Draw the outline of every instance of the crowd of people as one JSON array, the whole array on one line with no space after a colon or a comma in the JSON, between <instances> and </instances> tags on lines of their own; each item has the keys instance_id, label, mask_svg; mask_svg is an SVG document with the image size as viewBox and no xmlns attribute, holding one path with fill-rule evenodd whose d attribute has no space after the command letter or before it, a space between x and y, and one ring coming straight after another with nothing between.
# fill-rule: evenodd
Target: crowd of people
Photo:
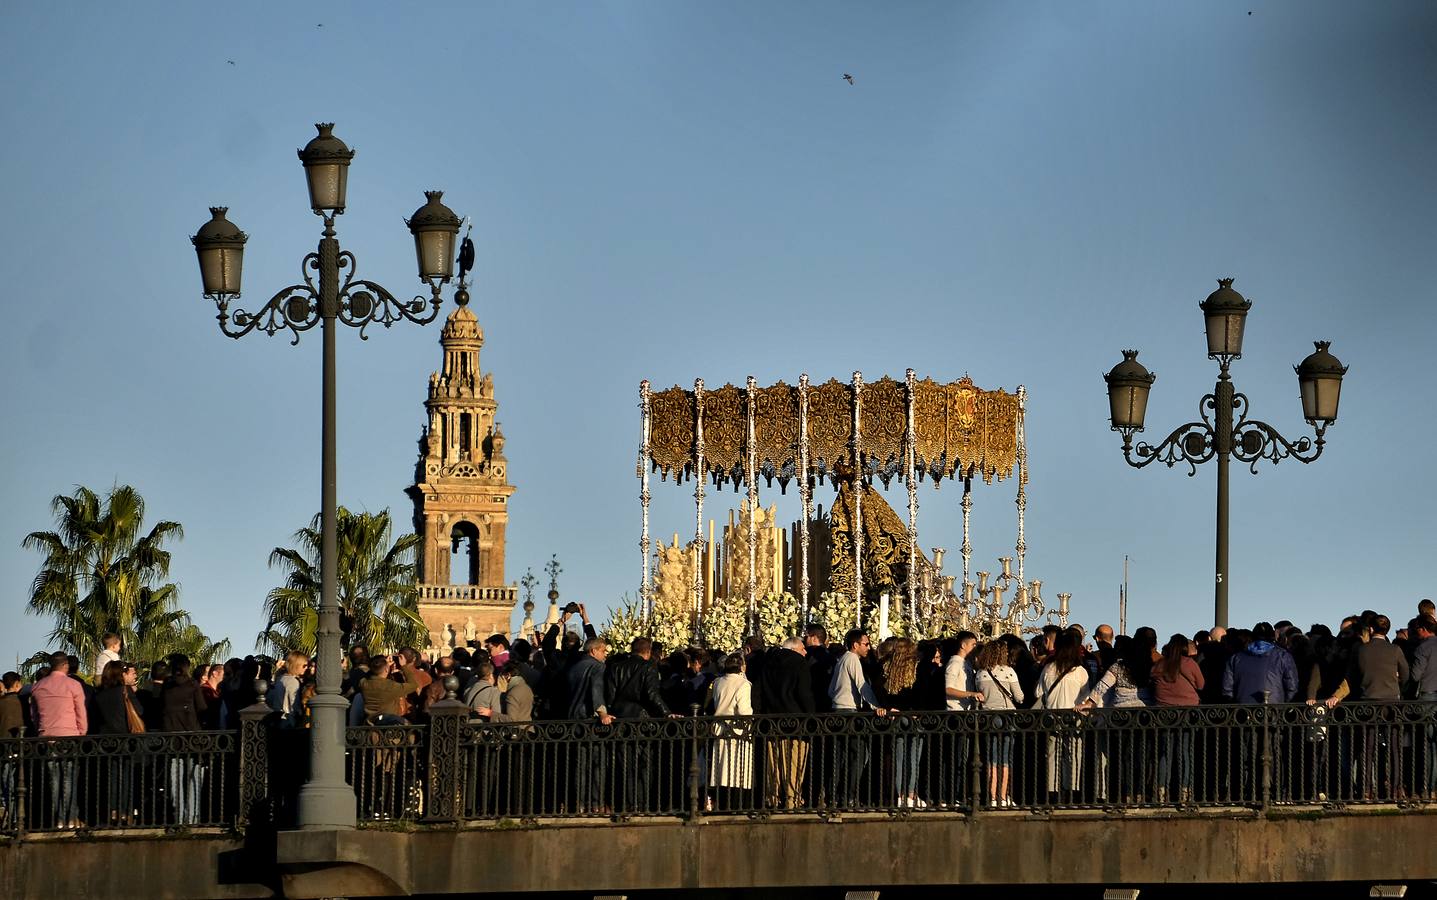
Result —
<instances>
[{"instance_id":1,"label":"crowd of people","mask_svg":"<svg viewBox=\"0 0 1437 900\"><path fill-rule=\"evenodd\" d=\"M969 631L939 640L883 639L854 628L835 641L817 624L771 648L750 637L737 652L716 655L700 647L666 648L643 636L613 656L581 605L571 604L547 633L514 639L498 634L431 660L412 647L382 654L351 646L342 683L351 726L424 724L439 700L460 699L473 723L522 724L548 720L589 723L598 737L625 723L700 715L714 718L696 758L657 760L675 748L644 740L574 742L562 805L594 814L645 808L665 789L655 779L698 770L705 807L713 810L946 806L964 804L1010 807L1020 777L1028 801L1070 797L1181 804L1194 801L1196 758L1216 767L1254 768L1259 750L1244 733L1215 760L1199 746L1199 727L1152 727L1138 740L1115 732L1084 741L1075 727L1038 735L1015 728L1001 713L1026 709L1061 712L1065 721L1102 720L1105 710L1238 704L1310 704L1313 721L1335 706L1353 701L1437 700L1437 617L1426 599L1404 629L1372 610L1344 618L1336 630L1317 623L1304 630L1288 621L1173 635L1161 643L1151 627L1116 636L1111 626L1046 625L1028 640L1008 633L982 641ZM296 652L274 662L258 656L198 667L180 654L141 668L123 659L119 637L105 634L92 681L80 677L80 660L59 652L28 681L6 672L0 697L0 737L100 735L237 729L241 710L261 708L279 729L304 729L316 687L314 661ZM1437 791L1437 730L1428 725L1418 741L1368 737L1339 748L1321 763L1366 797ZM173 825L197 824L208 771L203 759L177 755L160 771L116 767L103 781L104 802L85 806L113 824L130 822L143 791L162 792ZM46 762L49 810L56 828L81 827L74 764L58 757ZM850 731L816 732L795 718L828 713L870 714L883 730L880 742ZM0 760L0 809L14 809L15 767L10 753ZM941 727L943 711L977 711L981 728Z\"/></svg>"}]
</instances>

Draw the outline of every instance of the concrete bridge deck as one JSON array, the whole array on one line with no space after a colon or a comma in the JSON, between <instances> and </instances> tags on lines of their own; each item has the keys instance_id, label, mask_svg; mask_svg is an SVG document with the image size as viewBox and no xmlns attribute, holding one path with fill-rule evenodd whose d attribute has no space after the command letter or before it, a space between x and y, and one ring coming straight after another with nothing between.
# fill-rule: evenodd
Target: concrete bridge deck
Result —
<instances>
[{"instance_id":1,"label":"concrete bridge deck","mask_svg":"<svg viewBox=\"0 0 1437 900\"><path fill-rule=\"evenodd\" d=\"M65 897L195 900L199 898L313 898L469 894L632 894L649 891L712 890L731 896L778 890L889 888L905 886L1206 884L1386 883L1437 880L1437 855L1431 851L1437 811L1372 808L1338 813L1307 809L1190 814L1003 813L899 818L883 815L844 816L841 820L790 818L772 821L712 818L697 823L578 821L520 826L373 828L334 832L106 836L100 832L0 844L0 896L41 900Z\"/></svg>"}]
</instances>

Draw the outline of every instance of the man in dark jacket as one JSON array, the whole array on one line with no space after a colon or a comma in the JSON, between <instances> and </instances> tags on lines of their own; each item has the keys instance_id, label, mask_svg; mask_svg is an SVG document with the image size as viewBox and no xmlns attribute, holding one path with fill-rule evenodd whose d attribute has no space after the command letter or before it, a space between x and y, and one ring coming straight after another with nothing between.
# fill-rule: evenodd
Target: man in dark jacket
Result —
<instances>
[{"instance_id":1,"label":"man in dark jacket","mask_svg":"<svg viewBox=\"0 0 1437 900\"><path fill-rule=\"evenodd\" d=\"M607 643L602 637L592 637L584 643L582 656L570 666L564 676L569 698L568 718L610 726L615 721L608 709L604 689L605 662L607 657ZM577 802L583 811L607 816L610 810L603 800L603 788L606 778L606 745L582 739L575 748L576 764L575 781Z\"/></svg>"},{"instance_id":2,"label":"man in dark jacket","mask_svg":"<svg viewBox=\"0 0 1437 900\"><path fill-rule=\"evenodd\" d=\"M1275 632L1270 624L1260 621L1252 630L1252 641L1245 649L1230 658L1224 670L1222 685L1224 696L1239 703L1259 704L1264 703L1287 703L1297 695L1297 673L1295 664L1289 652L1275 644Z\"/></svg>"},{"instance_id":3,"label":"man in dark jacket","mask_svg":"<svg viewBox=\"0 0 1437 900\"><path fill-rule=\"evenodd\" d=\"M767 714L810 715L816 712L804 639L793 637L767 652L759 681L761 709ZM785 808L793 809L803 805L802 787L807 767L809 746L803 738L778 737L777 733L766 745L766 807L777 808L781 799Z\"/></svg>"},{"instance_id":4,"label":"man in dark jacket","mask_svg":"<svg viewBox=\"0 0 1437 900\"><path fill-rule=\"evenodd\" d=\"M1348 697L1368 701L1395 701L1401 699L1401 692L1411 673L1403 650L1389 642L1390 619L1384 615L1374 615L1370 620L1370 635L1354 648L1346 681ZM1374 722L1362 728L1358 764L1358 775L1362 799L1376 799L1376 791L1385 799L1399 799L1403 788L1400 781L1403 768L1401 738L1393 725L1378 716Z\"/></svg>"},{"instance_id":5,"label":"man in dark jacket","mask_svg":"<svg viewBox=\"0 0 1437 900\"><path fill-rule=\"evenodd\" d=\"M1372 625L1370 638L1354 648L1347 680L1352 699L1392 701L1401 699L1401 692L1410 675L1408 661L1401 649L1389 642L1390 621L1386 615L1378 615Z\"/></svg>"},{"instance_id":6,"label":"man in dark jacket","mask_svg":"<svg viewBox=\"0 0 1437 900\"><path fill-rule=\"evenodd\" d=\"M609 714L621 719L636 719L652 717L668 717L673 715L661 695L658 671L652 660L653 650L651 638L640 636L632 640L629 654L620 654L606 664L605 679L605 695ZM653 765L653 752L650 739L640 737L620 744L619 759L624 795L618 805L626 812L651 812L650 788ZM678 765L670 764L663 767L672 771L679 769ZM661 805L666 807L677 801L676 797Z\"/></svg>"},{"instance_id":7,"label":"man in dark jacket","mask_svg":"<svg viewBox=\"0 0 1437 900\"><path fill-rule=\"evenodd\" d=\"M816 712L828 712L833 708L829 695L829 687L832 677L835 659L828 651L827 646L828 635L826 629L820 625L814 624L809 626L806 632L805 645L810 676L811 692Z\"/></svg>"}]
</instances>

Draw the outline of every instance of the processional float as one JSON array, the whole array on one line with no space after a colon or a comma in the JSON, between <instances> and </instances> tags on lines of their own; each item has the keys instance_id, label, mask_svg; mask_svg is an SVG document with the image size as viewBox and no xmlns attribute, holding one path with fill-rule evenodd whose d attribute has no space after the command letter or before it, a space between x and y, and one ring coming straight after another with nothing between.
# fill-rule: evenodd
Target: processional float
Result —
<instances>
[{"instance_id":1,"label":"processional float","mask_svg":"<svg viewBox=\"0 0 1437 900\"><path fill-rule=\"evenodd\" d=\"M838 491L828 525L830 590L852 604L853 624L863 625L866 580L897 589L904 597L908 622L938 622L991 634L1024 632L1045 616L1066 623L1069 595L1059 594L1059 609L1045 609L1039 580L1025 582L1027 451L1024 422L1027 391L981 390L968 377L947 384L919 378L909 368L902 383L888 377L866 384L860 371L846 384L833 379L813 386L805 373L794 387L782 382L760 388L751 375L742 389L730 383L710 391L699 378L691 390L679 386L655 392L647 379L640 384L641 435L637 471L642 509L640 606L648 617L654 615L656 570L650 534L650 474L694 483L695 529L691 545L693 631L702 635L705 609L705 559L704 508L707 483L745 489L749 522L745 530L747 615L755 616L759 588L756 576L758 480L784 488L796 480L802 505L796 583L800 622L808 622L813 601L810 552L814 484L830 480ZM1002 571L991 586L988 571L972 579L970 534L974 476L990 484L1016 475L1017 534L1014 557L1001 557ZM954 592L955 577L942 575L943 548L935 548L932 560L918 549L918 481L928 478L937 488L946 478L962 481L962 594ZM907 520L904 526L871 483L877 478L886 487L896 478L907 487ZM1003 593L1014 588L1011 602L1004 608Z\"/></svg>"}]
</instances>

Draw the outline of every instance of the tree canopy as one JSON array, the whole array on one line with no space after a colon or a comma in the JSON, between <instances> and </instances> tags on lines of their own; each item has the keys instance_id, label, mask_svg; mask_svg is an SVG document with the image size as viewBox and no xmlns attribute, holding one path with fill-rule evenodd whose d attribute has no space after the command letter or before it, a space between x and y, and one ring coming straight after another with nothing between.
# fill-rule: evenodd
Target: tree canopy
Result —
<instances>
[{"instance_id":1,"label":"tree canopy","mask_svg":"<svg viewBox=\"0 0 1437 900\"><path fill-rule=\"evenodd\" d=\"M391 542L392 526L389 510L353 513L341 506L337 515L337 601L340 608L344 648L360 643L373 650L427 646L427 631L418 611L415 554L420 539L414 534L404 534ZM285 573L285 583L269 591L265 603L267 624L257 637L256 648L273 650L278 656L293 651L315 653L320 589L321 516L316 515L309 526L294 533L295 548L276 547L270 556L269 564Z\"/></svg>"},{"instance_id":2,"label":"tree canopy","mask_svg":"<svg viewBox=\"0 0 1437 900\"><path fill-rule=\"evenodd\" d=\"M72 495L56 495L51 504L56 530L32 532L23 539L22 546L42 552L45 558L32 586L28 609L33 614L54 618L50 638L64 650L79 657L82 666L91 666L106 632L120 635L127 658L146 662L180 651L197 661L209 661L228 654L229 641L212 642L179 606L179 587L168 581L171 557L165 543L183 538L183 528L177 521L160 521L144 532L145 502L132 486L118 485L102 498L86 486L78 486Z\"/></svg>"}]
</instances>

